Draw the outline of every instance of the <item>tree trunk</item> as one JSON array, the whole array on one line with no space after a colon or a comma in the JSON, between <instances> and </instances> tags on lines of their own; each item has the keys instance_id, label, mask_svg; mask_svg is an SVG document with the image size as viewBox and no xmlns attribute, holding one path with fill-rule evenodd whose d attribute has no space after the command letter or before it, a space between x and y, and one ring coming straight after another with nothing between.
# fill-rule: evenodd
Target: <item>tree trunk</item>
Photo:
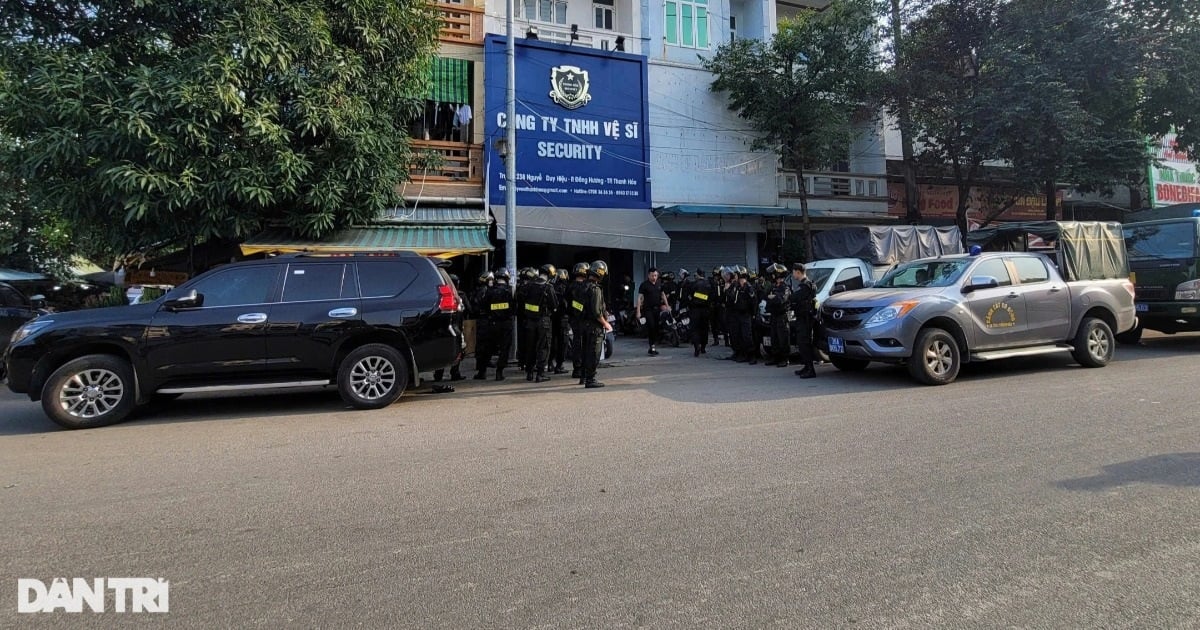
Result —
<instances>
[{"instance_id":1,"label":"tree trunk","mask_svg":"<svg viewBox=\"0 0 1200 630\"><path fill-rule=\"evenodd\" d=\"M970 189L970 185L964 186L960 184L958 187L958 196L955 221L964 240L969 230L967 219L968 201Z\"/></svg>"},{"instance_id":2,"label":"tree trunk","mask_svg":"<svg viewBox=\"0 0 1200 630\"><path fill-rule=\"evenodd\" d=\"M1058 213L1055 181L1052 178L1047 180L1044 186L1044 190L1046 206L1046 220L1050 221L1054 221L1058 219Z\"/></svg>"},{"instance_id":3,"label":"tree trunk","mask_svg":"<svg viewBox=\"0 0 1200 630\"><path fill-rule=\"evenodd\" d=\"M902 171L905 193L905 221L911 224L918 224L922 222L919 207L919 190L917 178L914 147L912 137L912 123L907 95L902 93L898 95L897 111L898 123L901 138L902 158ZM898 70L901 65L901 46L903 31L900 8L900 0L891 0L891 24L895 53L895 66Z\"/></svg>"},{"instance_id":4,"label":"tree trunk","mask_svg":"<svg viewBox=\"0 0 1200 630\"><path fill-rule=\"evenodd\" d=\"M795 170L795 174L797 178L798 186L797 186L800 198L803 231L805 242L805 262L810 262L814 260L813 244L810 219L807 188L805 184L803 162L802 160L797 160L798 165Z\"/></svg>"}]
</instances>

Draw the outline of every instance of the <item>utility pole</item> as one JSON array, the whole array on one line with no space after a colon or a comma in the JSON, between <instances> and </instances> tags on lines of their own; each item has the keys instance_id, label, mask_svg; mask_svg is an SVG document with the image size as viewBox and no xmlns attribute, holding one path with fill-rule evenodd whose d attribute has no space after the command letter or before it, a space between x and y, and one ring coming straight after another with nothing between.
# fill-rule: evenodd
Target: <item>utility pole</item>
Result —
<instances>
[{"instance_id":1,"label":"utility pole","mask_svg":"<svg viewBox=\"0 0 1200 630\"><path fill-rule=\"evenodd\" d=\"M516 178L516 105L515 40L513 18L515 10L515 0L506 0L506 52L507 72L506 95L506 147L505 164L506 168L505 183L506 265L511 276L510 291L515 292L517 281L517 263ZM517 339L517 319L513 318L513 357L518 356Z\"/></svg>"}]
</instances>

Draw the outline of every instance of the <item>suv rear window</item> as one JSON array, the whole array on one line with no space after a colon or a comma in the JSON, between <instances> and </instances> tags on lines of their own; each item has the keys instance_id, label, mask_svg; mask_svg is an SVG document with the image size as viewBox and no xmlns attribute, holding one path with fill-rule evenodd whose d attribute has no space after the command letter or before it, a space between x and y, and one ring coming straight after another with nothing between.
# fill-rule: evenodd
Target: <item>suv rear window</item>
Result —
<instances>
[{"instance_id":1,"label":"suv rear window","mask_svg":"<svg viewBox=\"0 0 1200 630\"><path fill-rule=\"evenodd\" d=\"M283 302L319 301L356 297L352 274L347 274L347 264L308 263L289 265L284 285Z\"/></svg>"},{"instance_id":2,"label":"suv rear window","mask_svg":"<svg viewBox=\"0 0 1200 630\"><path fill-rule=\"evenodd\" d=\"M393 297L404 291L416 278L416 271L410 263L397 261L385 262L358 262L359 283L361 290L361 298Z\"/></svg>"}]
</instances>

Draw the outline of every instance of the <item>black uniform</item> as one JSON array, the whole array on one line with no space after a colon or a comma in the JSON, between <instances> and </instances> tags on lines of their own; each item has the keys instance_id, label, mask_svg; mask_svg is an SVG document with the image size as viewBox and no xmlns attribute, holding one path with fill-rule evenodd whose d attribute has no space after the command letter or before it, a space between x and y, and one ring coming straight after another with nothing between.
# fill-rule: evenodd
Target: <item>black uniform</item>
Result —
<instances>
[{"instance_id":1,"label":"black uniform","mask_svg":"<svg viewBox=\"0 0 1200 630\"><path fill-rule=\"evenodd\" d=\"M704 278L696 278L691 284L688 292L689 300L688 304L692 327L692 342L695 355L706 353L706 347L708 342L710 311L713 297L709 283Z\"/></svg>"},{"instance_id":2,"label":"black uniform","mask_svg":"<svg viewBox=\"0 0 1200 630\"><path fill-rule=\"evenodd\" d=\"M584 298L583 307L583 315L581 323L582 335L581 347L582 369L581 377L585 384L596 382L596 375L605 338L605 330L600 320L604 315L606 308L601 288L594 280L589 278L582 293Z\"/></svg>"},{"instance_id":3,"label":"black uniform","mask_svg":"<svg viewBox=\"0 0 1200 630\"><path fill-rule=\"evenodd\" d=\"M485 378L488 364L493 355L497 360L496 380L504 380L503 371L507 366L513 340L513 320L515 305L508 284L498 283L486 291L484 303L479 307L484 313L477 322L482 335L476 351L477 380Z\"/></svg>"},{"instance_id":4,"label":"black uniform","mask_svg":"<svg viewBox=\"0 0 1200 630\"><path fill-rule=\"evenodd\" d=\"M796 373L815 373L814 360L813 338L816 319L815 301L817 293L816 287L811 280L804 278L798 285L791 297L790 306L794 320L792 324L792 333L798 348L803 368Z\"/></svg>"},{"instance_id":5,"label":"black uniform","mask_svg":"<svg viewBox=\"0 0 1200 630\"><path fill-rule=\"evenodd\" d=\"M752 322L754 311L757 305L757 295L753 286L748 283L743 285L740 281L731 287L728 303L731 314L730 318L735 360L742 362L756 363L752 335Z\"/></svg>"},{"instance_id":6,"label":"black uniform","mask_svg":"<svg viewBox=\"0 0 1200 630\"><path fill-rule=\"evenodd\" d=\"M719 345L721 334L726 334L726 343L728 346L728 336L725 324L725 315L726 311L725 304L725 287L723 279L719 274L709 280L711 311L711 325L714 345Z\"/></svg>"},{"instance_id":7,"label":"black uniform","mask_svg":"<svg viewBox=\"0 0 1200 630\"><path fill-rule=\"evenodd\" d=\"M523 371L526 367L524 360L525 356L525 348L528 347L525 311L519 306L523 303L524 296L528 289L530 282L523 277L521 277L517 280L517 284L514 293L516 310L515 315L517 325L516 328L517 339L516 337L517 349L516 359L518 368Z\"/></svg>"},{"instance_id":8,"label":"black uniform","mask_svg":"<svg viewBox=\"0 0 1200 630\"><path fill-rule=\"evenodd\" d=\"M518 305L524 316L525 340L526 345L520 349L524 357L523 362L527 380L533 380L535 373L539 380L544 379L549 355L552 326L552 320L558 307L558 303L554 288L543 276L527 284Z\"/></svg>"},{"instance_id":9,"label":"black uniform","mask_svg":"<svg viewBox=\"0 0 1200 630\"><path fill-rule=\"evenodd\" d=\"M570 325L572 337L572 341L570 349L573 368L572 377L582 379L583 359L582 355L583 323L588 283L581 280L573 280L569 286L568 291L569 300L566 306L570 316Z\"/></svg>"},{"instance_id":10,"label":"black uniform","mask_svg":"<svg viewBox=\"0 0 1200 630\"><path fill-rule=\"evenodd\" d=\"M782 367L787 366L790 356L791 336L789 330L788 314L791 307L791 289L785 284L780 283L773 286L767 296L766 303L767 312L770 316L770 338L771 342L770 355L771 362Z\"/></svg>"},{"instance_id":11,"label":"black uniform","mask_svg":"<svg viewBox=\"0 0 1200 630\"><path fill-rule=\"evenodd\" d=\"M552 320L551 343L551 360L554 366L554 374L566 373L564 367L571 338L570 331L570 312L569 281L557 281L554 286L557 303L557 309Z\"/></svg>"}]
</instances>

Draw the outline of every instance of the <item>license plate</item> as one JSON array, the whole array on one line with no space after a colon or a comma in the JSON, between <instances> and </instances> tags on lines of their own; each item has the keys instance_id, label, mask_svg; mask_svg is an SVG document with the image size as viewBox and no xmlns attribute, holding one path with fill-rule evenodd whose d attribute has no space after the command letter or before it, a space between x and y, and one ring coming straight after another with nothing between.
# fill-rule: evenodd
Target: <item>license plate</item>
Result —
<instances>
[{"instance_id":1,"label":"license plate","mask_svg":"<svg viewBox=\"0 0 1200 630\"><path fill-rule=\"evenodd\" d=\"M1137 303L1136 306L1136 311L1139 312L1148 312L1149 308L1148 309L1148 304L1141 303Z\"/></svg>"},{"instance_id":2,"label":"license plate","mask_svg":"<svg viewBox=\"0 0 1200 630\"><path fill-rule=\"evenodd\" d=\"M842 339L835 337L829 337L828 342L829 352L834 353L841 354L845 352L844 346L844 342Z\"/></svg>"}]
</instances>

